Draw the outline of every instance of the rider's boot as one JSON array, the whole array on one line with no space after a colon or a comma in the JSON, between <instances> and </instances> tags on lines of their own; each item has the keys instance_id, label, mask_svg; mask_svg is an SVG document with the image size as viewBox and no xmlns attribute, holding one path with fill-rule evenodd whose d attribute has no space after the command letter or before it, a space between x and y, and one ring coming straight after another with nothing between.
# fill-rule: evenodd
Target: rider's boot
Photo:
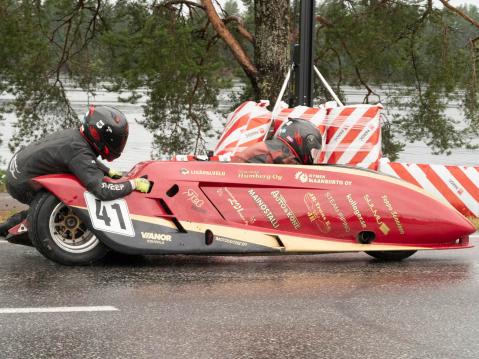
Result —
<instances>
[{"instance_id":1,"label":"rider's boot","mask_svg":"<svg viewBox=\"0 0 479 359\"><path fill-rule=\"evenodd\" d=\"M0 224L0 237L6 237L8 234L9 229L13 228L14 227L22 222L26 219L28 213L27 209L23 211L19 212L8 218L7 220Z\"/></svg>"}]
</instances>

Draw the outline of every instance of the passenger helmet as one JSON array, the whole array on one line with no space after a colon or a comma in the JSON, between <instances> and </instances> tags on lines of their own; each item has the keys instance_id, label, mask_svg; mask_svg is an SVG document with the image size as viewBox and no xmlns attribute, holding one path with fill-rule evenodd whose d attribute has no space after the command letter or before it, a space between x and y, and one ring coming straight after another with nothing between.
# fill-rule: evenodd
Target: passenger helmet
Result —
<instances>
[{"instance_id":1,"label":"passenger helmet","mask_svg":"<svg viewBox=\"0 0 479 359\"><path fill-rule=\"evenodd\" d=\"M83 119L80 131L98 155L107 160L112 161L120 156L126 144L129 133L129 129L127 120L124 114L117 109L107 106L90 106L89 110L85 115Z\"/></svg>"},{"instance_id":2,"label":"passenger helmet","mask_svg":"<svg viewBox=\"0 0 479 359\"><path fill-rule=\"evenodd\" d=\"M309 121L301 119L289 119L279 127L274 138L279 139L289 147L295 157L303 164L314 164L314 157L311 150L321 150L322 144L322 137L320 131Z\"/></svg>"}]
</instances>

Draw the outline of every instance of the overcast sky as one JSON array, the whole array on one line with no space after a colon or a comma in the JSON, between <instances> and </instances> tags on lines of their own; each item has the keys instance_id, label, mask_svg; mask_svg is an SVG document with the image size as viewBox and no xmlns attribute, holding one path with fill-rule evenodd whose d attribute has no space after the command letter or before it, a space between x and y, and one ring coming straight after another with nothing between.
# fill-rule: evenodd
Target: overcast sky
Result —
<instances>
[{"instance_id":1,"label":"overcast sky","mask_svg":"<svg viewBox=\"0 0 479 359\"><path fill-rule=\"evenodd\" d=\"M449 3L454 6L458 6L466 4L469 4L474 5L479 8L479 0L449 0ZM241 12L245 9L241 0L235 0ZM443 7L442 3L438 0L433 0L434 5L439 8ZM218 0L219 3L223 5L228 1L226 0ZM315 0L317 4L321 2L323 0ZM294 0L289 0L292 1Z\"/></svg>"},{"instance_id":2,"label":"overcast sky","mask_svg":"<svg viewBox=\"0 0 479 359\"><path fill-rule=\"evenodd\" d=\"M450 4L457 6L464 4L472 4L478 7L479 7L479 0L449 0ZM237 3L241 10L243 8L241 0L236 0ZM439 0L434 0L435 3L440 5L441 4ZM219 0L220 3L224 4L227 0ZM316 3L318 3L322 0L316 0Z\"/></svg>"},{"instance_id":3,"label":"overcast sky","mask_svg":"<svg viewBox=\"0 0 479 359\"><path fill-rule=\"evenodd\" d=\"M451 0L449 1L451 5L458 6L464 4L471 4L476 6L479 7L479 0ZM440 2L437 0L436 0L436 2Z\"/></svg>"}]
</instances>

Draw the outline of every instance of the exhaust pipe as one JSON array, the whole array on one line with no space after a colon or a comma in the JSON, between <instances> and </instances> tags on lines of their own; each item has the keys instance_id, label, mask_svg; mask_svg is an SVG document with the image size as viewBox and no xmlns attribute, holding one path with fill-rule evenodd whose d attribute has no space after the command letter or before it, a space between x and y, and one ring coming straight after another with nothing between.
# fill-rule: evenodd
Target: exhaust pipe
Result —
<instances>
[{"instance_id":1,"label":"exhaust pipe","mask_svg":"<svg viewBox=\"0 0 479 359\"><path fill-rule=\"evenodd\" d=\"M356 237L358 242L362 244L369 244L373 242L376 238L376 236L374 232L372 231L362 231L358 233Z\"/></svg>"}]
</instances>

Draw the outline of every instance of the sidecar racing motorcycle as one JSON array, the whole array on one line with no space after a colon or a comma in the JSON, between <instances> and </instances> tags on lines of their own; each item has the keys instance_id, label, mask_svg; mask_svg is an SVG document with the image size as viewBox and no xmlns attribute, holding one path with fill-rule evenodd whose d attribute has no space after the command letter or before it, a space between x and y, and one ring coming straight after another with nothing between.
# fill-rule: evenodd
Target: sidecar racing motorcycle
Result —
<instances>
[{"instance_id":1,"label":"sidecar racing motorcycle","mask_svg":"<svg viewBox=\"0 0 479 359\"><path fill-rule=\"evenodd\" d=\"M84 265L100 260L109 250L129 254L195 254L228 255L322 253L363 251L378 259L401 260L420 250L470 248L469 235L476 230L469 221L448 203L443 203L420 188L399 179L369 170L344 166L326 165L306 166L205 162L148 161L140 163L133 168L128 177L146 177L152 184L151 192L144 194L135 192L122 199L105 202L98 200L81 185L75 177L66 174L42 176L35 179L36 184L42 188L31 207L27 221L11 230L8 240L14 243L27 234L31 244L47 258L64 265Z\"/></svg>"}]
</instances>

